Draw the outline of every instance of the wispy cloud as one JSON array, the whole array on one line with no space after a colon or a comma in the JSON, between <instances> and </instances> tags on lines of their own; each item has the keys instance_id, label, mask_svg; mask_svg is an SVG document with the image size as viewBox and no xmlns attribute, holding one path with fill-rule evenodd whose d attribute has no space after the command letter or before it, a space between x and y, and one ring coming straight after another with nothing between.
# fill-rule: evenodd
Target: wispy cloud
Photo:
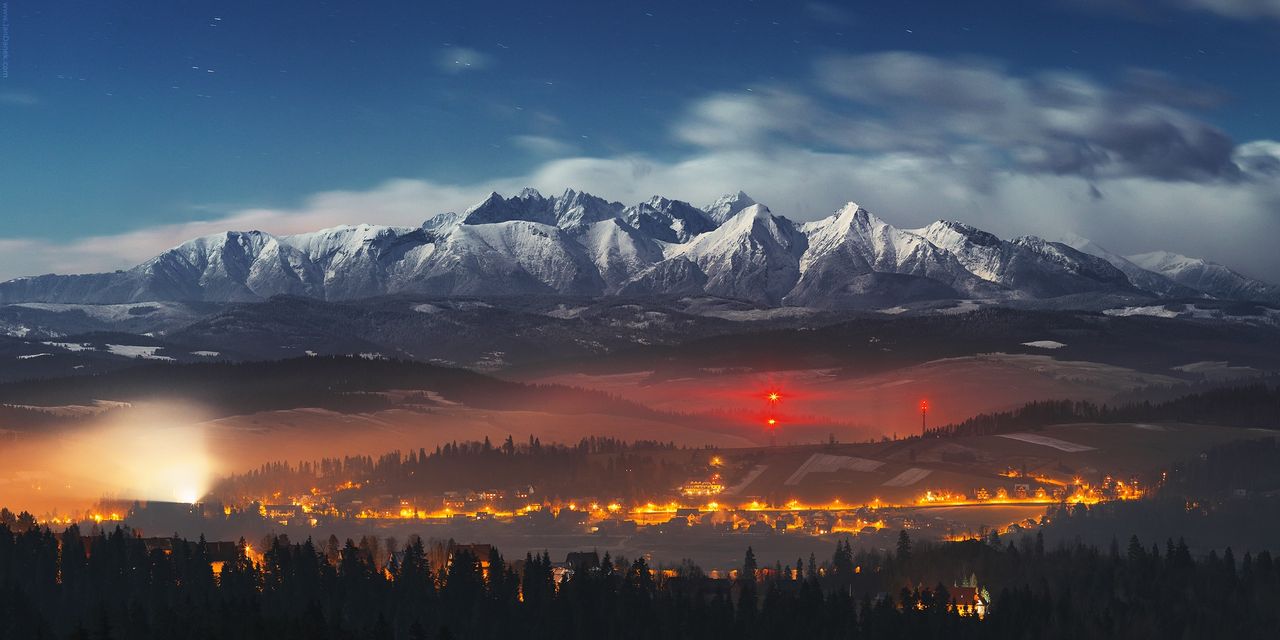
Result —
<instances>
[{"instance_id":1,"label":"wispy cloud","mask_svg":"<svg viewBox=\"0 0 1280 640\"><path fill-rule=\"evenodd\" d=\"M1060 4L1070 8L1109 13L1149 20L1161 19L1162 13L1172 9L1198 11L1237 20L1273 19L1280 20L1280 0L1059 0Z\"/></svg>"},{"instance_id":2,"label":"wispy cloud","mask_svg":"<svg viewBox=\"0 0 1280 640\"><path fill-rule=\"evenodd\" d=\"M835 100L823 99L806 86L758 87L735 93L720 93L695 102L674 130L681 140L709 148L757 147L763 144L793 144L858 151L907 152L986 157L993 167L1094 178L1136 175L1171 181L1229 179L1240 176L1232 157L1235 145L1230 136L1187 109L1211 105L1213 93L1186 91L1169 78L1150 72L1131 72L1123 85L1109 87L1081 74L1062 72L1015 75L990 61L945 59L909 52L887 52L867 55L826 57L817 63L813 84Z\"/></svg>"},{"instance_id":3,"label":"wispy cloud","mask_svg":"<svg viewBox=\"0 0 1280 640\"><path fill-rule=\"evenodd\" d=\"M455 74L471 71L478 71L489 67L493 61L492 56L472 48L457 46L448 46L436 56L436 66L442 71Z\"/></svg>"},{"instance_id":4,"label":"wispy cloud","mask_svg":"<svg viewBox=\"0 0 1280 640\"><path fill-rule=\"evenodd\" d=\"M40 104L40 100L38 96L32 93L19 91L0 91L0 104L18 106L32 106Z\"/></svg>"},{"instance_id":5,"label":"wispy cloud","mask_svg":"<svg viewBox=\"0 0 1280 640\"><path fill-rule=\"evenodd\" d=\"M533 154L549 157L560 157L578 153L579 150L577 146L549 136L539 135L517 135L510 138L512 144Z\"/></svg>"},{"instance_id":6,"label":"wispy cloud","mask_svg":"<svg viewBox=\"0 0 1280 640\"><path fill-rule=\"evenodd\" d=\"M1189 8L1204 10L1224 16L1237 19L1244 19L1265 18L1280 19L1280 0L1175 0L1181 4Z\"/></svg>"}]
</instances>

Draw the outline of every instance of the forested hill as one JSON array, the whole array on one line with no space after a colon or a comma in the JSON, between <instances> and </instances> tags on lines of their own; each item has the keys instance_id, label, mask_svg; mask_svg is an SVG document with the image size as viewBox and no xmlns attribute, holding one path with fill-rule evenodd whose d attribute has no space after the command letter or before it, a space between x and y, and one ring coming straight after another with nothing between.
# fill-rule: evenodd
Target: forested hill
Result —
<instances>
[{"instance_id":1,"label":"forested hill","mask_svg":"<svg viewBox=\"0 0 1280 640\"><path fill-rule=\"evenodd\" d=\"M0 403L48 406L89 403L101 399L117 401L172 400L197 402L223 415L313 406L341 411L365 411L391 407L391 400L374 392L393 390L431 391L443 399L476 408L533 410L575 414L653 415L651 409L601 392L556 385L537 385L506 381L467 370L416 362L348 357L306 357L264 362L191 364L153 363L96 376L78 376L0 384ZM430 405L431 399L424 395L414 402Z\"/></svg>"},{"instance_id":2,"label":"forested hill","mask_svg":"<svg viewBox=\"0 0 1280 640\"><path fill-rule=\"evenodd\" d=\"M687 561L671 576L652 571L645 559L604 558L580 560L572 576L558 582L548 554L530 554L511 563L495 548L455 547L447 564L433 566L423 541L414 538L395 556L375 539L296 543L282 535L265 542L260 561L250 561L244 546L165 539L172 554L124 531L85 533L73 527L59 534L21 519L0 523L0 638L222 638L418 640L521 638L531 640L616 639L887 639L1230 638L1234 640L1276 637L1280 571L1269 552L1193 556L1185 544L1129 538L1127 546L1113 545L1110 552L1084 545L1048 546L1039 539L972 541L934 545L913 542L903 530L894 551L858 551L842 540L832 556L760 566L749 547L735 579L713 578ZM980 594L991 599L985 617L959 615ZM221 574L215 577L210 562L221 562ZM971 578L977 588L956 586Z\"/></svg>"},{"instance_id":3,"label":"forested hill","mask_svg":"<svg viewBox=\"0 0 1280 640\"><path fill-rule=\"evenodd\" d=\"M1085 401L1061 400L1034 401L1012 411L979 414L959 423L948 424L929 431L931 436L966 435L990 435L1037 428L1051 425L1077 423L1177 422L1211 424L1225 426L1280 429L1280 381L1272 378L1255 382L1187 394L1161 402L1144 401L1117 405L1100 405Z\"/></svg>"}]
</instances>

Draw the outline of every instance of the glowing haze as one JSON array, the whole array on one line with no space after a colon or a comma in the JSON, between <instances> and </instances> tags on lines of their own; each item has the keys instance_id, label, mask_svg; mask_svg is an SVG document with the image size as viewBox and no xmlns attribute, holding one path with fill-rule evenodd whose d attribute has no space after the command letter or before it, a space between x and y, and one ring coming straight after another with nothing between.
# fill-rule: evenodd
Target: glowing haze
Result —
<instances>
[{"instance_id":1,"label":"glowing haze","mask_svg":"<svg viewBox=\"0 0 1280 640\"><path fill-rule=\"evenodd\" d=\"M200 412L192 407L168 404L137 407L114 417L107 416L92 426L24 440L0 456L0 465L12 471L3 478L6 501L37 513L59 510L74 513L84 510L100 499L195 503L207 493L221 468L210 449L205 427L197 423Z\"/></svg>"}]
</instances>

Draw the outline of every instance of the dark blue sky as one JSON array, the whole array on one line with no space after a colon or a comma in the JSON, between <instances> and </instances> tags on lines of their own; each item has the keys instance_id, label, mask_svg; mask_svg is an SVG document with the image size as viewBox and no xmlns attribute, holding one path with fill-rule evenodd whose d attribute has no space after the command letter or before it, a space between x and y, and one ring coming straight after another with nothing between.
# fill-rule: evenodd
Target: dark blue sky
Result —
<instances>
[{"instance_id":1,"label":"dark blue sky","mask_svg":"<svg viewBox=\"0 0 1280 640\"><path fill-rule=\"evenodd\" d=\"M637 158L675 165L736 147L687 130L702 106L719 96L760 116L747 98L773 94L765 118L806 118L825 127L857 126L840 141L775 122L756 126L753 152L824 152L873 159L906 152L925 159L978 152L989 160L963 169L977 183L982 172L1075 177L1090 183L1141 178L1179 185L1241 183L1226 159L1241 143L1280 139L1280 5L1264 0L1170 0L1116 8L1125 2L685 2L184 1L178 0L103 1L9 0L7 76L0 83L0 237L30 241L106 236L169 224L226 217L250 207L297 208L318 191L375 189L387 179L404 178L466 188L538 174L557 158ZM1056 100L1055 77L1079 75L1105 94L1104 118L1145 119L1144 113L1170 109L1178 140L1148 141L1169 119L1145 122L1138 133L1095 122L1082 129L1037 124L1012 136L997 135L991 122L972 128L973 100L947 105L943 85L920 106L921 86L898 87L899 66L883 65L869 98L841 82L866 82L860 70L891 51L954 75L953 62L1013 80L996 91L1025 92L1011 116ZM845 195L916 214L919 204L852 192ZM893 141L867 142L866 123L894 130ZM818 197L794 199L794 208L830 204ZM421 218L447 207L423 201ZM1173 157L1172 166L1153 167L1152 156ZM787 209L793 196L779 192L776 208ZM1037 111L1037 123L1058 116Z\"/></svg>"}]
</instances>

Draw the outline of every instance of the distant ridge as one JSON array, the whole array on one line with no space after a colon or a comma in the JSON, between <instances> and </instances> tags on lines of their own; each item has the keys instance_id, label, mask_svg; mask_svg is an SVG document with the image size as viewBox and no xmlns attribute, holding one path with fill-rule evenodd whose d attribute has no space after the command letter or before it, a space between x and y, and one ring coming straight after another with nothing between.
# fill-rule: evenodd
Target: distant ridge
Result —
<instances>
[{"instance_id":1,"label":"distant ridge","mask_svg":"<svg viewBox=\"0 0 1280 640\"><path fill-rule=\"evenodd\" d=\"M1081 237L1057 243L1030 235L1007 240L960 222L939 221L920 229L899 229L852 202L822 220L798 225L741 192L725 196L702 208L660 196L629 206L570 189L551 197L527 188L510 199L494 193L462 214L437 214L419 227L344 226L291 236L275 236L259 231L230 231L190 240L126 271L82 275L45 275L0 282L0 303L98 304L161 301L252 302L283 294L330 300L350 300L390 294L449 296L556 294L591 296L708 294L768 305L860 309L931 300L1031 301L1069 296L1135 296L1159 299L1195 297L1280 302L1280 289L1213 263L1163 251L1122 258Z\"/></svg>"}]
</instances>

